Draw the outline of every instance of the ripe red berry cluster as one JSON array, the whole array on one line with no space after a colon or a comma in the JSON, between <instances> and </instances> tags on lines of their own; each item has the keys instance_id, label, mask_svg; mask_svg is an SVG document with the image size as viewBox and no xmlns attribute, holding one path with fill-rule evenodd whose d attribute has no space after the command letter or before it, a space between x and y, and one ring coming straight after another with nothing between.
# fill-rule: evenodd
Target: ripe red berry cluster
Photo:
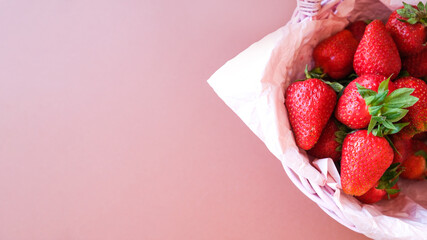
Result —
<instances>
[{"instance_id":1,"label":"ripe red berry cluster","mask_svg":"<svg viewBox=\"0 0 427 240\"><path fill-rule=\"evenodd\" d=\"M341 185L344 192L357 197L362 203L374 203L383 199L396 198L400 190L397 184L399 176L410 179L420 180L427 178L427 143L427 83L422 79L427 79L427 49L426 45L427 5L420 2L416 7L405 3L402 7L391 14L386 24L379 20L353 22L345 29L319 43L313 50L315 68L310 72L306 69L306 80L300 80L293 83L286 89L285 102L289 119L295 138L296 144L313 156L319 158L332 158L340 167Z\"/></svg>"}]
</instances>

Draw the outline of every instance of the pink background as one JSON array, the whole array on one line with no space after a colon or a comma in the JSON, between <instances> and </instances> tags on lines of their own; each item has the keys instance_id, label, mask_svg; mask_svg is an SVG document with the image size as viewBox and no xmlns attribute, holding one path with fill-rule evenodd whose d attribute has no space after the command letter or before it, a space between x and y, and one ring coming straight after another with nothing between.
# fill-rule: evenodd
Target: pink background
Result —
<instances>
[{"instance_id":1,"label":"pink background","mask_svg":"<svg viewBox=\"0 0 427 240\"><path fill-rule=\"evenodd\" d=\"M279 162L224 103L216 96L206 81L212 73L228 60L253 43L286 23L295 7L295 1L277 0L261 1L257 0L181 1L130 0L122 1L45 0L41 1L0 1L0 111L0 240L113 239L210 239L367 239L342 226L324 213L291 183Z\"/></svg>"}]
</instances>

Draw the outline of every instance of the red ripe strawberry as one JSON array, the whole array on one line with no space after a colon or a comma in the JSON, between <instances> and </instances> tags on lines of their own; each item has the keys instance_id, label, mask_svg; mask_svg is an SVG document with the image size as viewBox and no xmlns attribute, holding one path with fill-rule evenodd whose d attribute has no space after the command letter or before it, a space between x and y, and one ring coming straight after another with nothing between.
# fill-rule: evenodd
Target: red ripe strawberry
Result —
<instances>
[{"instance_id":1,"label":"red ripe strawberry","mask_svg":"<svg viewBox=\"0 0 427 240\"><path fill-rule=\"evenodd\" d=\"M404 178L416 180L420 180L425 178L426 174L426 158L422 155L426 156L426 152L422 151L420 151L412 155L402 163L403 172L402 172L401 176Z\"/></svg>"},{"instance_id":2,"label":"red ripe strawberry","mask_svg":"<svg viewBox=\"0 0 427 240\"><path fill-rule=\"evenodd\" d=\"M342 148L341 169L341 182L343 191L348 194L356 196L360 196L364 194L377 184L377 183L391 164L394 156L393 150L386 139L382 137L378 137L368 133L367 130L360 130L350 134L348 134L344 140Z\"/></svg>"},{"instance_id":3,"label":"red ripe strawberry","mask_svg":"<svg viewBox=\"0 0 427 240\"><path fill-rule=\"evenodd\" d=\"M356 21L352 23L345 29L348 29L353 35L355 39L356 39L359 43L362 38L364 34L365 29L367 25L364 21Z\"/></svg>"},{"instance_id":4,"label":"red ripe strawberry","mask_svg":"<svg viewBox=\"0 0 427 240\"><path fill-rule=\"evenodd\" d=\"M403 139L398 136L398 135L395 134L391 136L391 139L395 147L398 152L394 151L394 156L393 163L401 163L409 157L413 152L411 148L412 144L412 140L408 139Z\"/></svg>"},{"instance_id":5,"label":"red ripe strawberry","mask_svg":"<svg viewBox=\"0 0 427 240\"><path fill-rule=\"evenodd\" d=\"M386 78L386 77L379 75L372 74L368 74L357 78L354 80L344 89L343 94L339 99L337 105L335 113L335 117L342 123L347 126L353 129L360 129L368 127L371 119L371 115L365 100L361 95L358 90L356 83L360 84L360 85L377 93L380 85ZM388 94L395 90L394 82L388 82Z\"/></svg>"},{"instance_id":6,"label":"red ripe strawberry","mask_svg":"<svg viewBox=\"0 0 427 240\"><path fill-rule=\"evenodd\" d=\"M408 108L409 112L407 114L402 120L402 122L409 122L409 125L402 130L399 135L404 138L412 138L416 134L422 132L427 131L427 84L423 81L419 79L412 77L404 77L395 81L396 88L410 88L414 89L411 95L419 99L414 105Z\"/></svg>"},{"instance_id":7,"label":"red ripe strawberry","mask_svg":"<svg viewBox=\"0 0 427 240\"><path fill-rule=\"evenodd\" d=\"M312 148L318 140L332 113L335 107L337 96L333 88L328 85L321 80L317 79L308 79L306 80L292 83L286 90L285 103L289 116L290 123L294 133L297 145L304 150L308 150Z\"/></svg>"},{"instance_id":8,"label":"red ripe strawberry","mask_svg":"<svg viewBox=\"0 0 427 240\"><path fill-rule=\"evenodd\" d=\"M351 32L347 30L343 30L319 43L315 48L313 52L313 56L316 67L320 67L324 73L328 74L331 78L336 79L340 79L345 77L350 74L353 68L353 59L358 43L351 33Z\"/></svg>"},{"instance_id":9,"label":"red ripe strawberry","mask_svg":"<svg viewBox=\"0 0 427 240\"><path fill-rule=\"evenodd\" d=\"M308 151L309 154L317 158L330 158L334 160L334 161L338 161L341 155L341 145L346 133L344 129L340 128L338 124L335 119L331 118L328 122L326 126L323 130L321 135L319 139L314 147Z\"/></svg>"},{"instance_id":10,"label":"red ripe strawberry","mask_svg":"<svg viewBox=\"0 0 427 240\"><path fill-rule=\"evenodd\" d=\"M423 50L423 51L417 54L408 57L403 59L403 66L411 76L419 78L427 76L427 50Z\"/></svg>"},{"instance_id":11,"label":"red ripe strawberry","mask_svg":"<svg viewBox=\"0 0 427 240\"><path fill-rule=\"evenodd\" d=\"M376 186L375 186L370 189L364 194L360 196L356 197L357 199L363 203L370 204L376 203L377 202L383 199L385 199L387 194L385 190L383 189L377 189Z\"/></svg>"},{"instance_id":12,"label":"red ripe strawberry","mask_svg":"<svg viewBox=\"0 0 427 240\"><path fill-rule=\"evenodd\" d=\"M359 44L354 57L353 67L357 75L374 74L379 74L385 76L390 76L392 80L397 76L401 68L401 60L396 46L392 38L388 33L383 23L379 20L373 20L366 28L363 37Z\"/></svg>"},{"instance_id":13,"label":"red ripe strawberry","mask_svg":"<svg viewBox=\"0 0 427 240\"><path fill-rule=\"evenodd\" d=\"M398 197L399 193L400 193L400 189L397 183L397 181L394 186L390 188L386 189L379 189L377 186L381 184L378 184L374 187L373 187L367 192L361 196L356 197L357 199L363 203L370 204L376 203L377 202L381 200L389 200Z\"/></svg>"},{"instance_id":14,"label":"red ripe strawberry","mask_svg":"<svg viewBox=\"0 0 427 240\"><path fill-rule=\"evenodd\" d=\"M426 33L425 26L421 22L427 18L427 14L422 3L421 2L420 9L414 6L404 3L404 7L401 8L393 12L390 16L386 25L386 28L389 32L395 42L401 56L408 56L416 54L420 52L425 48L424 44L426 41Z\"/></svg>"}]
</instances>

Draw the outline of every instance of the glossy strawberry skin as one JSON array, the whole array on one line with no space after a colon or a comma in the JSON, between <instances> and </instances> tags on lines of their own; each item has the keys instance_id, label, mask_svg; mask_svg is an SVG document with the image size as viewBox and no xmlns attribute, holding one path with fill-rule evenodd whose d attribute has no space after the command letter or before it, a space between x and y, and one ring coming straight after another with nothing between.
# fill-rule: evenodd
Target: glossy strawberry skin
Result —
<instances>
[{"instance_id":1,"label":"glossy strawberry skin","mask_svg":"<svg viewBox=\"0 0 427 240\"><path fill-rule=\"evenodd\" d=\"M356 197L357 199L363 203L370 204L376 203L377 202L383 199L387 196L386 191L383 189L377 189L375 186L370 189L364 194L360 196Z\"/></svg>"},{"instance_id":2,"label":"glossy strawberry skin","mask_svg":"<svg viewBox=\"0 0 427 240\"><path fill-rule=\"evenodd\" d=\"M364 34L365 29L367 25L364 21L356 21L352 23L345 29L348 29L353 35L355 39L356 39L359 43L362 38Z\"/></svg>"},{"instance_id":3,"label":"glossy strawberry skin","mask_svg":"<svg viewBox=\"0 0 427 240\"><path fill-rule=\"evenodd\" d=\"M386 28L392 37L398 49L401 56L408 56L416 54L420 52L425 48L423 45L426 41L426 31L424 26L420 23L412 24L405 22L399 21L398 19L408 20L407 18L401 17L395 10L390 16L386 24ZM416 6L413 7L416 8Z\"/></svg>"},{"instance_id":4,"label":"glossy strawberry skin","mask_svg":"<svg viewBox=\"0 0 427 240\"><path fill-rule=\"evenodd\" d=\"M304 150L308 150L312 148L318 140L332 113L335 107L337 97L335 92L329 85L318 79L309 79L292 83L286 90L285 103L288 112L290 124L291 124L297 145Z\"/></svg>"},{"instance_id":5,"label":"glossy strawberry skin","mask_svg":"<svg viewBox=\"0 0 427 240\"><path fill-rule=\"evenodd\" d=\"M408 108L409 111L405 117L400 121L405 122L409 122L410 124L404 128L398 133L400 137L408 139L413 137L415 134L427 131L427 84L423 81L419 79L412 77L404 77L395 81L395 86L398 88L413 88L414 92L410 95L417 97L419 100L412 106Z\"/></svg>"},{"instance_id":6,"label":"glossy strawberry skin","mask_svg":"<svg viewBox=\"0 0 427 240\"><path fill-rule=\"evenodd\" d=\"M323 130L321 135L319 139L312 149L309 150L308 153L313 156L317 158L330 158L334 160L334 161L338 161L341 155L341 152L336 150L340 145L335 139L336 139L335 132L339 132L339 129L333 118L331 118Z\"/></svg>"},{"instance_id":7,"label":"glossy strawberry skin","mask_svg":"<svg viewBox=\"0 0 427 240\"><path fill-rule=\"evenodd\" d=\"M371 134L367 135L367 130L360 130L350 134L348 134L344 140L342 149L341 168L341 183L343 191L348 194L356 196L360 196L364 194L377 184L381 177L390 165L392 163L394 155L393 150L386 139L382 137L376 137Z\"/></svg>"},{"instance_id":8,"label":"glossy strawberry skin","mask_svg":"<svg viewBox=\"0 0 427 240\"><path fill-rule=\"evenodd\" d=\"M371 117L364 99L362 98L357 89L356 83L358 83L364 87L372 90L377 92L380 84L386 77L379 75L372 74L368 74L357 78L351 82L350 82L348 86L344 89L343 94L339 99L337 105L335 113L335 117L342 123L347 126L353 129L360 129L368 127ZM390 93L396 89L393 82L389 82L388 88Z\"/></svg>"},{"instance_id":9,"label":"glossy strawberry skin","mask_svg":"<svg viewBox=\"0 0 427 240\"><path fill-rule=\"evenodd\" d=\"M331 78L336 79L340 79L345 77L350 74L353 69L353 57L358 45L357 40L353 36L349 30L343 30L319 43L315 48L313 52L313 56L316 67L321 67L324 73L328 74Z\"/></svg>"},{"instance_id":10,"label":"glossy strawberry skin","mask_svg":"<svg viewBox=\"0 0 427 240\"><path fill-rule=\"evenodd\" d=\"M414 77L419 78L427 76L427 50L423 50L423 51L417 54L408 57L403 59L403 65L404 69L406 69L410 75Z\"/></svg>"},{"instance_id":11,"label":"glossy strawberry skin","mask_svg":"<svg viewBox=\"0 0 427 240\"><path fill-rule=\"evenodd\" d=\"M389 77L392 79L396 78L401 68L401 61L399 53L395 44L392 38L387 31L383 23L379 20L375 20L368 24L363 37L359 44L354 57L353 67L357 75L361 76L367 74L377 74Z\"/></svg>"}]
</instances>

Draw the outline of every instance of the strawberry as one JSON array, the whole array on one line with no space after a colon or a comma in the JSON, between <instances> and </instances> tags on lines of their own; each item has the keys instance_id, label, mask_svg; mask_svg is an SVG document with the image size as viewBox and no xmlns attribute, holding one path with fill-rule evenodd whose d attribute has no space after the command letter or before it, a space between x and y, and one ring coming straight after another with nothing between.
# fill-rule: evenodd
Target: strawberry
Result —
<instances>
[{"instance_id":1,"label":"strawberry","mask_svg":"<svg viewBox=\"0 0 427 240\"><path fill-rule=\"evenodd\" d=\"M366 128L371 120L371 116L368 110L368 106L366 104L364 99L359 93L356 84L357 83L361 84L360 85L372 90L378 92L378 88L381 82L387 78L380 75L369 74L357 78L351 82L350 82L348 86L344 89L343 94L339 99L336 107L335 116L340 122L353 129L357 129ZM389 93L395 89L394 83L390 82L388 86Z\"/></svg>"},{"instance_id":2,"label":"strawberry","mask_svg":"<svg viewBox=\"0 0 427 240\"><path fill-rule=\"evenodd\" d=\"M344 140L342 148L341 169L341 183L343 191L348 194L356 196L361 196L371 189L378 182L392 162L394 155L393 150L387 140L383 137L374 136L374 135L366 130L360 130L347 135Z\"/></svg>"},{"instance_id":3,"label":"strawberry","mask_svg":"<svg viewBox=\"0 0 427 240\"><path fill-rule=\"evenodd\" d=\"M377 74L385 76L390 76L392 80L397 76L401 68L401 61L399 53L395 44L392 38L388 33L383 23L379 20L373 20L366 28L363 37L359 44L354 57L353 67L357 75L373 74Z\"/></svg>"},{"instance_id":4,"label":"strawberry","mask_svg":"<svg viewBox=\"0 0 427 240\"><path fill-rule=\"evenodd\" d=\"M316 144L334 109L335 108L337 96L334 89L319 79L311 78L304 81L298 81L291 84L286 90L285 103L289 116L290 123L292 127L296 142L299 147L305 150L309 150Z\"/></svg>"},{"instance_id":5,"label":"strawberry","mask_svg":"<svg viewBox=\"0 0 427 240\"><path fill-rule=\"evenodd\" d=\"M416 54L420 52L425 48L424 45L426 41L426 32L425 28L427 19L427 13L425 7L421 1L418 6L412 6L408 4L404 3L404 7L398 9L391 14L386 24L386 28L392 37L395 42L401 56L408 56Z\"/></svg>"},{"instance_id":6,"label":"strawberry","mask_svg":"<svg viewBox=\"0 0 427 240\"><path fill-rule=\"evenodd\" d=\"M365 29L367 25L367 23L363 21L356 21L352 23L345 29L348 29L353 35L355 39L356 39L359 43L362 38L364 34Z\"/></svg>"},{"instance_id":7,"label":"strawberry","mask_svg":"<svg viewBox=\"0 0 427 240\"><path fill-rule=\"evenodd\" d=\"M418 78L427 76L427 50L424 50L419 53L408 57L403 59L402 62L403 66L411 76L416 77Z\"/></svg>"},{"instance_id":8,"label":"strawberry","mask_svg":"<svg viewBox=\"0 0 427 240\"><path fill-rule=\"evenodd\" d=\"M397 133L408 123L396 123L404 117L409 110L403 109L413 105L417 99L410 95L411 91L405 88L398 91L395 90L394 82L389 82L390 78L383 80L385 77L379 75L367 74L355 79L344 89L343 94L338 101L335 113L335 116L340 122L353 129L359 129L368 127L368 132L375 131L379 131L379 134L375 133L374 135L378 136Z\"/></svg>"},{"instance_id":9,"label":"strawberry","mask_svg":"<svg viewBox=\"0 0 427 240\"><path fill-rule=\"evenodd\" d=\"M343 30L321 42L314 48L313 55L314 60L316 67L320 67L323 71L325 73L333 79L340 79L350 74L353 68L353 58L357 48L358 42L353 36L351 32L347 30Z\"/></svg>"},{"instance_id":10,"label":"strawberry","mask_svg":"<svg viewBox=\"0 0 427 240\"><path fill-rule=\"evenodd\" d=\"M309 154L317 158L330 158L334 160L334 161L338 161L341 155L341 146L344 138L346 134L346 130L345 127L338 123L335 119L331 118L323 130L321 135L319 139L312 149L308 151Z\"/></svg>"},{"instance_id":11,"label":"strawberry","mask_svg":"<svg viewBox=\"0 0 427 240\"><path fill-rule=\"evenodd\" d=\"M400 193L400 189L397 183L392 187L388 190L388 192L384 189L379 189L376 187L372 187L369 191L362 195L357 197L356 198L363 203L370 204L376 203L377 202L381 200L386 200L393 199L398 197Z\"/></svg>"},{"instance_id":12,"label":"strawberry","mask_svg":"<svg viewBox=\"0 0 427 240\"><path fill-rule=\"evenodd\" d=\"M376 203L377 202L383 199L385 199L386 195L386 191L382 189L377 189L375 185L374 187L370 188L367 192L360 196L356 197L357 199L363 203L370 204Z\"/></svg>"},{"instance_id":13,"label":"strawberry","mask_svg":"<svg viewBox=\"0 0 427 240\"><path fill-rule=\"evenodd\" d=\"M413 89L412 96L419 99L414 105L408 108L408 112L406 116L401 120L404 122L409 122L409 125L402 130L399 135L404 138L412 138L415 134L427 131L427 84L423 81L419 79L412 77L404 77L395 81L396 88L409 88Z\"/></svg>"},{"instance_id":14,"label":"strawberry","mask_svg":"<svg viewBox=\"0 0 427 240\"><path fill-rule=\"evenodd\" d=\"M427 176L426 173L427 173L426 168L426 159L427 155L425 151L421 150L410 156L407 160L402 163L403 172L401 176L408 179L419 180L423 179Z\"/></svg>"}]
</instances>

